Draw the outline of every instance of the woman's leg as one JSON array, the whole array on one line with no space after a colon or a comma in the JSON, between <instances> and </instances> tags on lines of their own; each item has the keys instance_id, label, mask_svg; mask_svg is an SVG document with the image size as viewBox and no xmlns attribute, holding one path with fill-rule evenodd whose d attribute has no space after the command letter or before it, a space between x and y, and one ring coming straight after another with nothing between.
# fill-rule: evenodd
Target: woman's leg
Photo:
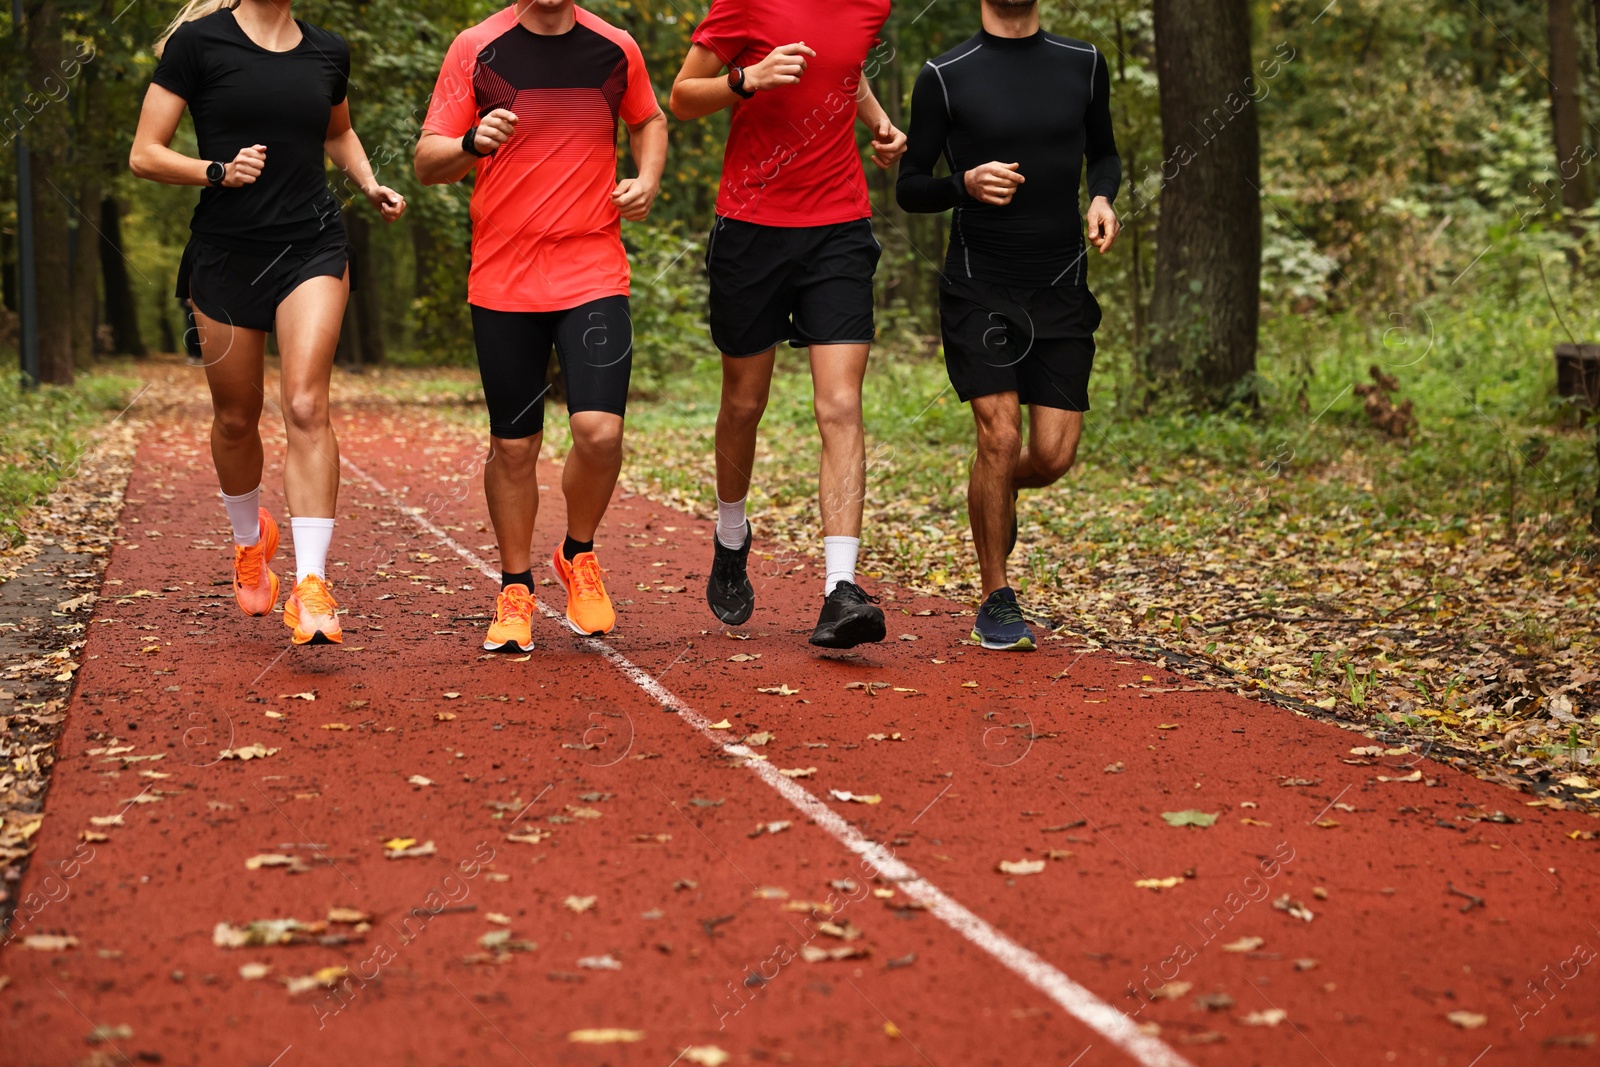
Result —
<instances>
[{"instance_id":1,"label":"woman's leg","mask_svg":"<svg viewBox=\"0 0 1600 1067\"><path fill-rule=\"evenodd\" d=\"M232 497L253 492L260 487L264 455L258 426L263 404L263 366L266 335L263 331L241 328L212 319L196 308L194 312L213 408L211 449L222 492Z\"/></svg>"},{"instance_id":2,"label":"woman's leg","mask_svg":"<svg viewBox=\"0 0 1600 1067\"><path fill-rule=\"evenodd\" d=\"M338 447L329 414L329 383L348 293L348 278L320 277L308 280L296 288L277 308L277 337L281 360L281 401L287 436L285 492L293 517L332 519L335 513L340 473Z\"/></svg>"}]
</instances>

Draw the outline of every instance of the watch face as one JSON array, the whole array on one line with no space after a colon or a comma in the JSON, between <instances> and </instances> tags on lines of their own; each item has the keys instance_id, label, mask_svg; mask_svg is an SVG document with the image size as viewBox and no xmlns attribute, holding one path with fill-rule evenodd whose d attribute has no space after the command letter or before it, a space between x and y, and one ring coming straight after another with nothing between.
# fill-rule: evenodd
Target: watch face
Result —
<instances>
[{"instance_id":1,"label":"watch face","mask_svg":"<svg viewBox=\"0 0 1600 1067\"><path fill-rule=\"evenodd\" d=\"M219 162L212 162L208 165L207 172L207 177L210 182L215 183L221 182L225 176L225 166Z\"/></svg>"}]
</instances>

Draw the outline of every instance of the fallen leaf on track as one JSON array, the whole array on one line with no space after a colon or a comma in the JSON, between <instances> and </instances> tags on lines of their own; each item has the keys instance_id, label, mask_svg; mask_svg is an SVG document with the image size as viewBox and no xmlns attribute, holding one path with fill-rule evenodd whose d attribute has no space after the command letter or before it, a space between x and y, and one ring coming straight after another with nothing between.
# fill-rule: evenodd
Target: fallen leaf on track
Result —
<instances>
[{"instance_id":1,"label":"fallen leaf on track","mask_svg":"<svg viewBox=\"0 0 1600 1067\"><path fill-rule=\"evenodd\" d=\"M434 782L426 777L419 775L412 775L406 780L410 784L420 787L432 786Z\"/></svg>"},{"instance_id":2,"label":"fallen leaf on track","mask_svg":"<svg viewBox=\"0 0 1600 1067\"><path fill-rule=\"evenodd\" d=\"M259 963L249 963L241 965L238 971L240 978L246 980L259 980L265 978L271 970L270 964Z\"/></svg>"},{"instance_id":3,"label":"fallen leaf on track","mask_svg":"<svg viewBox=\"0 0 1600 1067\"><path fill-rule=\"evenodd\" d=\"M23 944L26 948L37 951L59 952L76 947L79 943L76 937L68 935L57 935L37 934L23 937Z\"/></svg>"},{"instance_id":4,"label":"fallen leaf on track","mask_svg":"<svg viewBox=\"0 0 1600 1067\"><path fill-rule=\"evenodd\" d=\"M385 857L392 860L396 859L429 856L436 854L436 849L433 841L429 840L423 844L412 847L392 848L390 843L385 843Z\"/></svg>"},{"instance_id":5,"label":"fallen leaf on track","mask_svg":"<svg viewBox=\"0 0 1600 1067\"><path fill-rule=\"evenodd\" d=\"M317 699L315 692L311 691L288 694L279 694L278 699L297 699L309 702L313 701Z\"/></svg>"},{"instance_id":6,"label":"fallen leaf on track","mask_svg":"<svg viewBox=\"0 0 1600 1067\"><path fill-rule=\"evenodd\" d=\"M780 769L779 772L783 776L791 778L805 778L810 777L816 773L818 768L814 767Z\"/></svg>"},{"instance_id":7,"label":"fallen leaf on track","mask_svg":"<svg viewBox=\"0 0 1600 1067\"><path fill-rule=\"evenodd\" d=\"M1018 861L1000 861L997 865L997 871L1010 875L1031 875L1040 873L1046 868L1046 862L1041 860L1022 860Z\"/></svg>"},{"instance_id":8,"label":"fallen leaf on track","mask_svg":"<svg viewBox=\"0 0 1600 1067\"><path fill-rule=\"evenodd\" d=\"M860 946L848 945L830 949L826 949L813 945L804 945L800 951L800 957L806 962L810 963L868 957L871 950Z\"/></svg>"},{"instance_id":9,"label":"fallen leaf on track","mask_svg":"<svg viewBox=\"0 0 1600 1067\"><path fill-rule=\"evenodd\" d=\"M1170 826L1177 827L1189 826L1203 828L1212 826L1218 817L1218 813L1207 813L1192 809L1181 811L1163 812L1162 817Z\"/></svg>"},{"instance_id":10,"label":"fallen leaf on track","mask_svg":"<svg viewBox=\"0 0 1600 1067\"><path fill-rule=\"evenodd\" d=\"M616 971L622 969L622 963L607 953L601 956L580 957L577 961L577 967L596 970L611 970Z\"/></svg>"},{"instance_id":11,"label":"fallen leaf on track","mask_svg":"<svg viewBox=\"0 0 1600 1067\"><path fill-rule=\"evenodd\" d=\"M1418 782L1422 780L1423 775L1420 769L1409 775L1398 777L1392 777L1380 775L1376 779L1381 782L1390 782L1401 783Z\"/></svg>"},{"instance_id":12,"label":"fallen leaf on track","mask_svg":"<svg viewBox=\"0 0 1600 1067\"><path fill-rule=\"evenodd\" d=\"M248 870L258 870L265 867L287 867L291 869L291 873L298 873L309 869L299 857L281 854L261 854L246 858L245 865Z\"/></svg>"},{"instance_id":13,"label":"fallen leaf on track","mask_svg":"<svg viewBox=\"0 0 1600 1067\"><path fill-rule=\"evenodd\" d=\"M789 688L786 684L781 684L776 687L758 688L756 692L771 695L788 696L798 694L801 690Z\"/></svg>"},{"instance_id":14,"label":"fallen leaf on track","mask_svg":"<svg viewBox=\"0 0 1600 1067\"><path fill-rule=\"evenodd\" d=\"M1233 953L1241 953L1250 952L1260 948L1265 942L1264 938L1257 936L1242 937L1234 942L1221 946L1223 951Z\"/></svg>"},{"instance_id":15,"label":"fallen leaf on track","mask_svg":"<svg viewBox=\"0 0 1600 1067\"><path fill-rule=\"evenodd\" d=\"M1173 876L1164 878L1139 879L1134 883L1136 887L1157 890L1172 888L1182 884L1185 879L1181 876Z\"/></svg>"},{"instance_id":16,"label":"fallen leaf on track","mask_svg":"<svg viewBox=\"0 0 1600 1067\"><path fill-rule=\"evenodd\" d=\"M830 790L830 794L834 799L844 802L850 802L874 805L881 803L882 797L876 794L868 795L855 794L847 791Z\"/></svg>"},{"instance_id":17,"label":"fallen leaf on track","mask_svg":"<svg viewBox=\"0 0 1600 1067\"><path fill-rule=\"evenodd\" d=\"M582 896L570 895L564 899L563 904L567 909L580 914L588 911L594 908L598 900L598 896Z\"/></svg>"},{"instance_id":18,"label":"fallen leaf on track","mask_svg":"<svg viewBox=\"0 0 1600 1067\"><path fill-rule=\"evenodd\" d=\"M1287 1012L1281 1009L1274 1008L1247 1014L1237 1018L1240 1024L1248 1026L1275 1027L1287 1018Z\"/></svg>"},{"instance_id":19,"label":"fallen leaf on track","mask_svg":"<svg viewBox=\"0 0 1600 1067\"><path fill-rule=\"evenodd\" d=\"M1463 1010L1449 1012L1445 1017L1449 1022L1463 1029L1475 1029L1486 1024L1488 1018L1484 1015Z\"/></svg>"},{"instance_id":20,"label":"fallen leaf on track","mask_svg":"<svg viewBox=\"0 0 1600 1067\"><path fill-rule=\"evenodd\" d=\"M276 754L281 749L275 748L269 748L258 742L251 745L237 749L224 749L219 754L219 758L245 761L255 758L262 758Z\"/></svg>"},{"instance_id":21,"label":"fallen leaf on track","mask_svg":"<svg viewBox=\"0 0 1600 1067\"><path fill-rule=\"evenodd\" d=\"M684 1049L679 1058L684 1062L702 1067L722 1067L732 1058L727 1052L716 1046L691 1046Z\"/></svg>"},{"instance_id":22,"label":"fallen leaf on track","mask_svg":"<svg viewBox=\"0 0 1600 1067\"><path fill-rule=\"evenodd\" d=\"M646 1037L644 1031L638 1030L611 1028L596 1028L570 1031L567 1036L568 1041L573 1043L594 1044L633 1043L641 1041Z\"/></svg>"}]
</instances>

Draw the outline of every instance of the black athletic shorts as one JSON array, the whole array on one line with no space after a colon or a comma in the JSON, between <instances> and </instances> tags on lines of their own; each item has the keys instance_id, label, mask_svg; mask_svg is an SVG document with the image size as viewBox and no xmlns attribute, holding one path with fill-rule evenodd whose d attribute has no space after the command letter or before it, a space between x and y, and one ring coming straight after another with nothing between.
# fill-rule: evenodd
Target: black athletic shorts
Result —
<instances>
[{"instance_id":1,"label":"black athletic shorts","mask_svg":"<svg viewBox=\"0 0 1600 1067\"><path fill-rule=\"evenodd\" d=\"M786 339L794 348L817 344L871 343L875 335L872 280L882 250L867 219L814 227L776 227L717 217L708 238L706 260L710 286L710 333L721 354L738 357L762 354Z\"/></svg>"},{"instance_id":2,"label":"black athletic shorts","mask_svg":"<svg viewBox=\"0 0 1600 1067\"><path fill-rule=\"evenodd\" d=\"M1088 384L1095 352L1094 333L1101 320L1100 307L1088 288L1080 286L1021 288L992 284L952 275L941 281L940 318L948 375L962 402L1010 391L1018 392L1019 402L1079 412L1089 410Z\"/></svg>"},{"instance_id":3,"label":"black athletic shorts","mask_svg":"<svg viewBox=\"0 0 1600 1067\"><path fill-rule=\"evenodd\" d=\"M553 344L560 365L569 412L600 411L625 416L631 373L633 335L628 296L607 296L566 310L543 312L506 312L471 306L477 356L493 436L503 439L524 439L542 432L549 359Z\"/></svg>"},{"instance_id":4,"label":"black athletic shorts","mask_svg":"<svg viewBox=\"0 0 1600 1067\"><path fill-rule=\"evenodd\" d=\"M202 236L193 236L186 247L180 264L175 295L192 301L194 308L213 320L248 329L273 331L277 307L301 284L318 276L342 277L351 265L349 249L342 227L333 227L305 245L287 244L282 251L266 254L227 250L206 242Z\"/></svg>"}]
</instances>

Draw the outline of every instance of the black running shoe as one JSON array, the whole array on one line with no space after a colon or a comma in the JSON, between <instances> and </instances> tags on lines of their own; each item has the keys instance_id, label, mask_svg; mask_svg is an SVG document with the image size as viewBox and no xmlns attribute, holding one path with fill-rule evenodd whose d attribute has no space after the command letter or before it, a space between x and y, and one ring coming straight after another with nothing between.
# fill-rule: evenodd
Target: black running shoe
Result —
<instances>
[{"instance_id":1,"label":"black running shoe","mask_svg":"<svg viewBox=\"0 0 1600 1067\"><path fill-rule=\"evenodd\" d=\"M754 600L753 587L747 575L747 562L753 539L753 532L747 520L743 546L737 549L726 548L714 535L715 555L706 589L707 604L723 624L736 626L745 623L753 614Z\"/></svg>"},{"instance_id":2,"label":"black running shoe","mask_svg":"<svg viewBox=\"0 0 1600 1067\"><path fill-rule=\"evenodd\" d=\"M873 605L878 601L852 582L842 582L826 597L815 631L809 640L812 645L831 649L848 649L863 643L883 641L886 631L883 612Z\"/></svg>"},{"instance_id":3,"label":"black running shoe","mask_svg":"<svg viewBox=\"0 0 1600 1067\"><path fill-rule=\"evenodd\" d=\"M981 606L970 637L985 649L1026 651L1037 649L1034 636L1017 603L1014 591L1007 587L994 591Z\"/></svg>"},{"instance_id":4,"label":"black running shoe","mask_svg":"<svg viewBox=\"0 0 1600 1067\"><path fill-rule=\"evenodd\" d=\"M1019 538L1019 523L1017 511L1017 505L1020 493L1014 491L1013 498L1013 512L1007 552L1007 559L1013 554Z\"/></svg>"}]
</instances>

